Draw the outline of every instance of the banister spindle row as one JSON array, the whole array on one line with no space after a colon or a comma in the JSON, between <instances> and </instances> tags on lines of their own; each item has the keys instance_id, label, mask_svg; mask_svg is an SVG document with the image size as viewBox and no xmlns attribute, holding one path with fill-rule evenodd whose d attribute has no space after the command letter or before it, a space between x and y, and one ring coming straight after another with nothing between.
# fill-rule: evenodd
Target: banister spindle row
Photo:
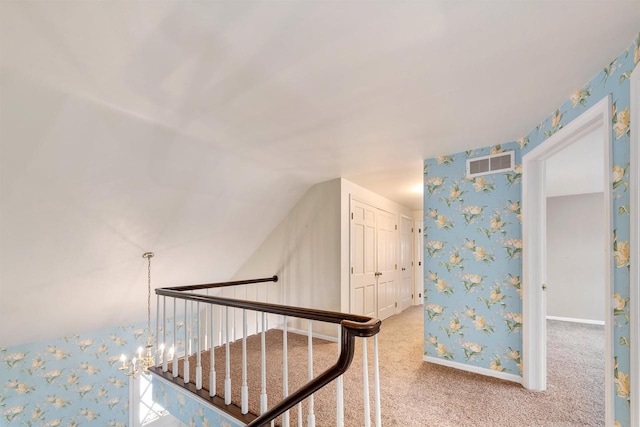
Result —
<instances>
[{"instance_id":1,"label":"banister spindle row","mask_svg":"<svg viewBox=\"0 0 640 427\"><path fill-rule=\"evenodd\" d=\"M220 396L225 405L237 404L237 413L245 415L249 414L250 393L259 405L259 419L248 424L252 426L273 424L278 416L281 425L288 427L297 414L297 426L316 427L316 410L317 403L314 397L315 390L331 381L336 380L336 426L345 427L344 383L342 374L349 365L354 352L355 337L360 337L362 348L362 387L364 419L362 425L370 427L373 421L376 427L381 427L379 362L377 333L381 322L359 316L345 315L346 324L337 317L340 313L309 310L315 313L309 314L303 309L291 307L289 315L286 307L273 304L243 301L212 295L195 292L210 285L193 285L187 289L165 288L157 293L156 337L163 340L158 346L160 366L153 373L169 371L168 364L171 360L171 372L164 377L183 381L185 386L191 382L190 372L195 362L195 390L201 390L204 386L202 351L209 351L208 395L212 398ZM270 316L275 327L282 330L282 399L269 408L267 386L267 334ZM314 374L314 325L316 321L336 323L338 328L337 364L316 378ZM307 358L307 384L290 393L289 350L289 333L306 334ZM225 366L223 390L219 394L216 385L217 378L215 348L222 352ZM372 385L374 396L370 401L370 372L367 340L373 336ZM260 355L247 352L249 335L260 342ZM231 344L240 338L242 343L233 344L241 347L241 358L231 355ZM249 372L249 357L260 357L258 370ZM166 328L171 321L167 305L167 298L173 298L173 327ZM306 319L307 325L306 331L291 328L297 325L292 319ZM255 376L260 375L259 389L249 389L249 377L257 384ZM184 334L178 338L180 320L184 316ZM232 402L232 390L240 394L240 402ZM232 384L231 370L242 376ZM184 309L178 312L178 299L184 299ZM308 404L303 408L302 401L306 399ZM188 360L192 354L196 362ZM255 297L261 293L256 288ZM264 417L264 424L258 421Z\"/></svg>"}]
</instances>

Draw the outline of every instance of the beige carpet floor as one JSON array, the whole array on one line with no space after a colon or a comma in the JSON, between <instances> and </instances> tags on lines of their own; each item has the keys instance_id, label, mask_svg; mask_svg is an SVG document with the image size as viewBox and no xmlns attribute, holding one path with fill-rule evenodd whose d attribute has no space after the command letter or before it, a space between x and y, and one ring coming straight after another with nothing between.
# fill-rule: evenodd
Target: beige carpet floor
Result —
<instances>
[{"instance_id":1,"label":"beige carpet floor","mask_svg":"<svg viewBox=\"0 0 640 427\"><path fill-rule=\"evenodd\" d=\"M451 426L540 426L559 427L604 425L604 331L602 326L580 325L548 320L548 390L544 392L529 392L518 384L423 362L423 310L419 305L384 321L379 335L382 418L384 426L446 427ZM345 426L352 427L364 425L363 408L361 340L356 340L357 349L353 364L344 378L345 412ZM267 366L269 406L273 405L282 394L282 331L270 331L267 338L269 355ZM306 337L294 334L288 334L289 368L289 392L295 390L307 381L307 358ZM248 352L251 356L248 363L249 407L251 412L259 413L260 368L259 339L248 339ZM335 426L335 383L315 394L314 402L317 427ZM335 362L337 355L337 344L314 339L314 370L317 374ZM233 402L240 402L241 368L241 341L231 344ZM223 390L224 372L224 348L216 350L217 384L218 394ZM371 398L373 404L372 340L369 347ZM297 409L290 412L292 426L297 425ZM194 381L195 360L191 360L191 380ZM303 406L303 419L306 426L307 402ZM208 370L208 356L203 358L204 371ZM204 387L208 389L208 378L205 374Z\"/></svg>"}]
</instances>

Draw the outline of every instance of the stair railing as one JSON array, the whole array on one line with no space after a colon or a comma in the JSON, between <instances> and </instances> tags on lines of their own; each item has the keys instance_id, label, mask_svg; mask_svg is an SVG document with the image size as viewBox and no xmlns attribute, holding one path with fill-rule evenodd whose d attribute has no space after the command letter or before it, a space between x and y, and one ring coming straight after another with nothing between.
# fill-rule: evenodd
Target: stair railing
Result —
<instances>
[{"instance_id":1,"label":"stair railing","mask_svg":"<svg viewBox=\"0 0 640 427\"><path fill-rule=\"evenodd\" d=\"M289 411L297 405L298 415L298 425L302 425L302 401L308 398L307 415L307 426L315 426L315 418L313 394L337 378L336 403L336 426L344 427L344 408L342 375L347 371L354 357L356 336L362 338L364 409L364 426L369 427L371 423L367 343L367 338L373 337L374 345L373 359L374 379L374 420L376 427L381 427L380 397L377 335L381 324L380 320L365 316L263 302L209 295L209 289L224 288L244 285L278 281L278 276L268 278L156 289L158 310L156 337L162 337L158 358L160 364L149 371L177 383L181 383L178 359L179 334L184 338L182 345L184 349L182 386L204 399L205 395L202 388L202 367L201 354L209 349L210 363L208 401L252 427L272 424L277 417L282 416L282 425L289 427ZM266 348L265 335L269 327L269 315L282 316L283 344L283 395L281 400L269 409L266 375ZM289 395L287 340L289 319L307 319L308 355L308 382ZM255 312L255 328L252 335L260 335L261 361L260 416L251 416L248 409L249 391L247 383L247 359L246 342L248 334L247 312ZM313 372L313 322L324 322L338 325L338 358L334 364L315 378ZM242 368L241 399L239 411L233 409L230 370L230 345L237 337L235 312L230 319L230 310L241 310ZM220 394L216 388L216 381L219 367L215 367L214 340L225 349L224 390ZM167 301L173 306L173 320L172 347L167 349L167 324L168 320ZM195 388L190 383L189 355L196 353ZM178 300L184 301L184 332L179 333ZM170 359L172 363L171 373L168 366ZM201 323L205 323L203 335ZM200 344L204 335L204 347ZM206 294L195 292L205 290ZM201 304L206 308L201 312Z\"/></svg>"}]
</instances>

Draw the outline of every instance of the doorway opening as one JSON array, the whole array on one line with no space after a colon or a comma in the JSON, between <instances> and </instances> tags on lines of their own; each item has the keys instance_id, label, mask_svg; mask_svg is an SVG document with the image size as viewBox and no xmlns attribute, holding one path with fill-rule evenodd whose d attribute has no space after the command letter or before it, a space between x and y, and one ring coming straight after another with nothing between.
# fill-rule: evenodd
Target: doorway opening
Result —
<instances>
[{"instance_id":1,"label":"doorway opening","mask_svg":"<svg viewBox=\"0 0 640 427\"><path fill-rule=\"evenodd\" d=\"M605 418L607 426L613 423L613 382L611 377L613 370L613 322L611 306L613 267L611 261L612 232L611 213L612 199L610 178L611 162L611 97L606 97L523 157L523 193L522 201L523 223L523 383L526 388L543 392L547 388L546 327L547 303L546 299L547 279L547 250L546 246L547 232L546 170L548 161L586 136L595 133L598 137L599 152L590 154L600 159L604 171L602 179L604 201L602 206L604 218L603 232L605 237L603 256L604 264L604 288L601 294L605 328Z\"/></svg>"}]
</instances>

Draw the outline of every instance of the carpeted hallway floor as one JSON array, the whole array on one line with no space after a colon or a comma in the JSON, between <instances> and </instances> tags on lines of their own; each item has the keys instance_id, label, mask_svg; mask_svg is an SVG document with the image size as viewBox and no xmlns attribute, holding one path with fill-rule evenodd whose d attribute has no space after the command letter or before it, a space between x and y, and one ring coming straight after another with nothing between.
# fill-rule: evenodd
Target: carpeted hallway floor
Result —
<instances>
[{"instance_id":1,"label":"carpeted hallway floor","mask_svg":"<svg viewBox=\"0 0 640 427\"><path fill-rule=\"evenodd\" d=\"M433 364L423 362L423 306L415 306L383 322L379 340L382 416L383 426L447 427L474 426L540 426L559 427L604 425L604 327L548 321L548 390L542 393L527 391L521 385ZM350 427L363 426L362 360L360 340L357 340L357 349L353 364L345 377L345 426ZM269 331L268 389L270 406L281 394L281 363L282 331ZM289 390L293 391L306 381L306 337L290 334L288 348L291 361L300 360L297 364L290 363ZM315 396L316 426L335 426L335 384L331 384ZM336 344L314 339L314 372L319 373L336 361ZM249 389L260 390L260 378L251 372L259 372L259 356L249 359ZM219 348L216 352L216 365L218 369L218 390L222 390L224 354ZM231 374L234 385L234 401L239 401L240 369L234 369ZM250 411L259 411L259 397L257 393L250 394ZM240 341L231 345L232 360L240 361ZM249 343L248 353L259 352L259 339ZM296 425L296 410L291 410L291 425ZM369 373L372 380L373 374L370 363ZM369 360L372 362L370 343ZM206 377L204 387L208 388ZM306 415L306 402L303 406Z\"/></svg>"}]
</instances>

